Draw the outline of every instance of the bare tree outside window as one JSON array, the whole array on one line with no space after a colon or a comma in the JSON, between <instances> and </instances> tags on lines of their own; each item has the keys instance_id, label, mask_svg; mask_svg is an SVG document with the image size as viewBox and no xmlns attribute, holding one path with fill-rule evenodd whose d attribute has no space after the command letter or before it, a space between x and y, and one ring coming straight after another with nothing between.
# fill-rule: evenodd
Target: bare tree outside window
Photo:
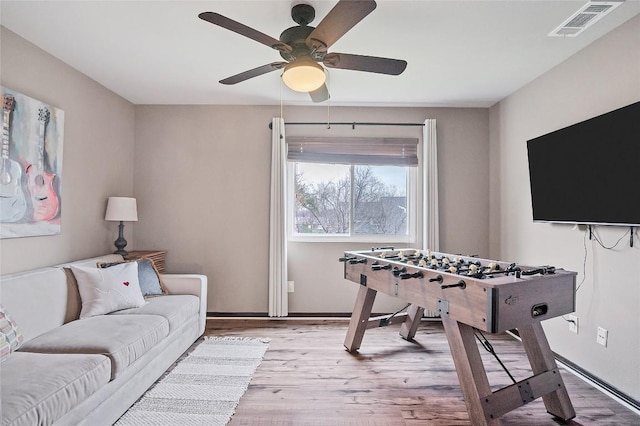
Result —
<instances>
[{"instance_id":1,"label":"bare tree outside window","mask_svg":"<svg viewBox=\"0 0 640 426\"><path fill-rule=\"evenodd\" d=\"M348 234L350 219L350 166L301 163L297 163L295 169L295 193L296 197L295 212L295 229L297 233L306 234Z\"/></svg>"},{"instance_id":2,"label":"bare tree outside window","mask_svg":"<svg viewBox=\"0 0 640 426\"><path fill-rule=\"evenodd\" d=\"M407 208L406 185L406 171L403 167L381 166L354 166L354 234L374 234L403 235L407 234ZM402 178L401 188L392 183Z\"/></svg>"},{"instance_id":3,"label":"bare tree outside window","mask_svg":"<svg viewBox=\"0 0 640 426\"><path fill-rule=\"evenodd\" d=\"M406 235L408 231L407 224L407 171L405 167L382 166L372 166L295 163L295 193L296 197L294 223L296 233L300 234L381 235Z\"/></svg>"}]
</instances>

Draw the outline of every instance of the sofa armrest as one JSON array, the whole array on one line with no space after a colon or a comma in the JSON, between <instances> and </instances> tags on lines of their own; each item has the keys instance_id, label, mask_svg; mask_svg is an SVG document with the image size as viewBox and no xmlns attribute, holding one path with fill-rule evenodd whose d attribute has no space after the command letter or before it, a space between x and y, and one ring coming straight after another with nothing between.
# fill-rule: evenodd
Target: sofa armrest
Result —
<instances>
[{"instance_id":1,"label":"sofa armrest","mask_svg":"<svg viewBox=\"0 0 640 426\"><path fill-rule=\"evenodd\" d=\"M200 309L199 313L200 317L200 334L204 333L206 323L208 284L207 276L199 274L160 274L160 277L164 286L169 294L185 294L198 296L200 300Z\"/></svg>"},{"instance_id":2,"label":"sofa armrest","mask_svg":"<svg viewBox=\"0 0 640 426\"><path fill-rule=\"evenodd\" d=\"M207 276L198 274L160 274L160 279L167 290L169 294L191 294L206 299L207 287Z\"/></svg>"}]
</instances>

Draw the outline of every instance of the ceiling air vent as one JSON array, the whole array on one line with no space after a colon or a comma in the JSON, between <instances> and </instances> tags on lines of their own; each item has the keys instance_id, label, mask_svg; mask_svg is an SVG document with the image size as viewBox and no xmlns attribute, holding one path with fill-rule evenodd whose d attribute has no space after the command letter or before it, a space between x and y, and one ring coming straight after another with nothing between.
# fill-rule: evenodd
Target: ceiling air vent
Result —
<instances>
[{"instance_id":1,"label":"ceiling air vent","mask_svg":"<svg viewBox=\"0 0 640 426\"><path fill-rule=\"evenodd\" d=\"M552 37L556 36L563 37L572 37L576 36L607 14L624 2L624 0L619 0L615 1L590 1L567 19L559 26L547 35Z\"/></svg>"}]
</instances>

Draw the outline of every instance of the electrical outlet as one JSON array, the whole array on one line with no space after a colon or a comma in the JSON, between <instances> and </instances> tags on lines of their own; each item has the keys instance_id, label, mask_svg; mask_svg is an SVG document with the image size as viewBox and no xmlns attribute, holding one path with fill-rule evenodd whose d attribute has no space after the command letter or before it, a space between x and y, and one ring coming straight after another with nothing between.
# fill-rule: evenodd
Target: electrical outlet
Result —
<instances>
[{"instance_id":1,"label":"electrical outlet","mask_svg":"<svg viewBox=\"0 0 640 426\"><path fill-rule=\"evenodd\" d=\"M289 281L287 282L288 286L288 291L289 293L293 293L294 291L294 281Z\"/></svg>"},{"instance_id":2,"label":"electrical outlet","mask_svg":"<svg viewBox=\"0 0 640 426\"><path fill-rule=\"evenodd\" d=\"M578 334L578 329L579 331L578 324L578 317L574 315L567 315L567 320L569 323L569 331Z\"/></svg>"},{"instance_id":3,"label":"electrical outlet","mask_svg":"<svg viewBox=\"0 0 640 426\"><path fill-rule=\"evenodd\" d=\"M598 327L597 332L597 343L601 345L606 347L607 346L608 336L608 330L605 329L601 327Z\"/></svg>"}]
</instances>

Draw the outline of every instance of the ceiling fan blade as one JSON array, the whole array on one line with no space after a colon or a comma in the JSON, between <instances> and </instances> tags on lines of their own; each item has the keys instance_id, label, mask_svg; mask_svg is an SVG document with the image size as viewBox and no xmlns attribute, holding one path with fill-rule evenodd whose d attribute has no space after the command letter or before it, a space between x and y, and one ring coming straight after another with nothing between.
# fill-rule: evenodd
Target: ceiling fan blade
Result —
<instances>
[{"instance_id":1,"label":"ceiling fan blade","mask_svg":"<svg viewBox=\"0 0 640 426\"><path fill-rule=\"evenodd\" d=\"M340 0L334 7L324 18L306 39L306 44L311 47L322 47L327 48L332 45L353 27L376 8L376 4L374 0Z\"/></svg>"},{"instance_id":2,"label":"ceiling fan blade","mask_svg":"<svg viewBox=\"0 0 640 426\"><path fill-rule=\"evenodd\" d=\"M338 53L330 53L324 56L323 62L326 67L369 72L393 75L399 75L407 68L407 62L402 60L378 57Z\"/></svg>"},{"instance_id":3,"label":"ceiling fan blade","mask_svg":"<svg viewBox=\"0 0 640 426\"><path fill-rule=\"evenodd\" d=\"M292 50L291 46L252 28L214 12L202 12L197 16L201 19L229 30L249 38L277 50L290 52Z\"/></svg>"},{"instance_id":4,"label":"ceiling fan blade","mask_svg":"<svg viewBox=\"0 0 640 426\"><path fill-rule=\"evenodd\" d=\"M221 84L232 85L249 79L255 77L262 75L275 70L283 68L287 63L285 62L276 62L268 64L243 72L219 81Z\"/></svg>"},{"instance_id":5,"label":"ceiling fan blade","mask_svg":"<svg viewBox=\"0 0 640 426\"><path fill-rule=\"evenodd\" d=\"M327 87L325 83L319 88L314 91L310 92L309 93L309 94L313 102L316 103L322 102L328 100L330 97L330 95Z\"/></svg>"}]
</instances>

